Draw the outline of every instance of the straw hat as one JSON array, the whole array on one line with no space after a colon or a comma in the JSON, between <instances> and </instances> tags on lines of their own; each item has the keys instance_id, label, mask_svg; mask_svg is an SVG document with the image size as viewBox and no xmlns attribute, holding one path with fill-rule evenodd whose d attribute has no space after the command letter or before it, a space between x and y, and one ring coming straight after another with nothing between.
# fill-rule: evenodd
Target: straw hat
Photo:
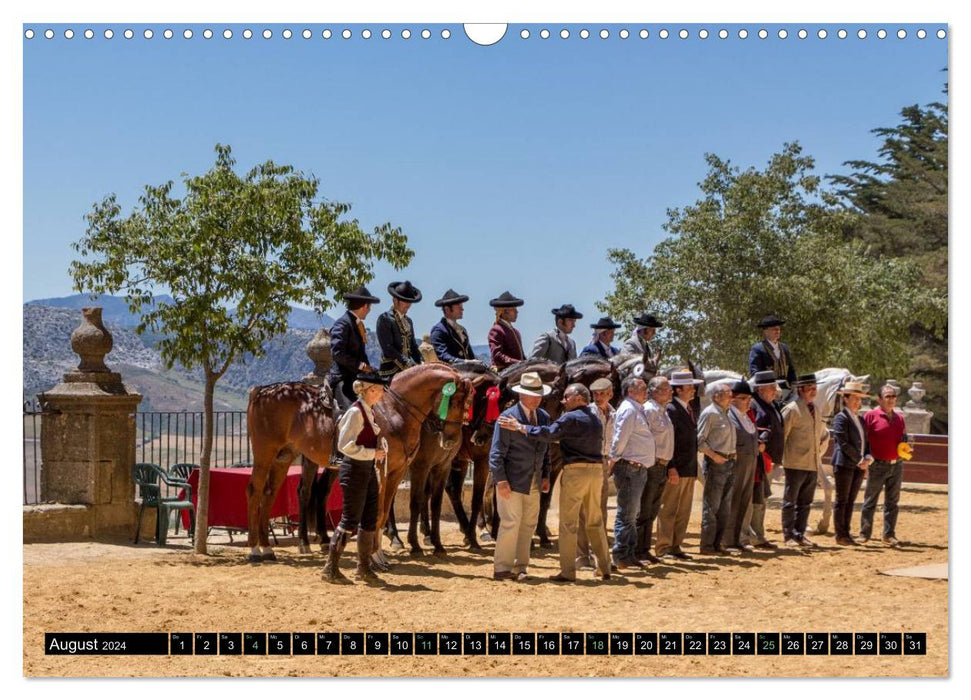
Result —
<instances>
[{"instance_id":1,"label":"straw hat","mask_svg":"<svg viewBox=\"0 0 971 700\"><path fill-rule=\"evenodd\" d=\"M866 386L863 382L855 381L846 381L844 385L837 390L837 394L859 396L862 398L873 398L866 390Z\"/></svg>"},{"instance_id":2,"label":"straw hat","mask_svg":"<svg viewBox=\"0 0 971 700\"><path fill-rule=\"evenodd\" d=\"M525 372L520 379L520 383L512 387L512 391L524 395L543 397L551 393L552 389L550 386L544 384L539 374L535 372Z\"/></svg>"}]
</instances>

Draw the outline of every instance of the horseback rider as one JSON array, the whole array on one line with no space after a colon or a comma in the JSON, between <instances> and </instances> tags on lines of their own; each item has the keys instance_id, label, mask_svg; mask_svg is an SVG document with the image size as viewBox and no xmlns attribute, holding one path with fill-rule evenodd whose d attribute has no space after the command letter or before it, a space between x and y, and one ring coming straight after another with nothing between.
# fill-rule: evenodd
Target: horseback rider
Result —
<instances>
[{"instance_id":1,"label":"horseback rider","mask_svg":"<svg viewBox=\"0 0 971 700\"><path fill-rule=\"evenodd\" d=\"M435 306L442 308L443 318L430 331L430 341L439 360L451 364L459 361L476 359L466 329L458 322L464 315L464 302L469 300L469 296L459 294L451 288L444 293L442 297L434 302Z\"/></svg>"},{"instance_id":2,"label":"horseback rider","mask_svg":"<svg viewBox=\"0 0 971 700\"><path fill-rule=\"evenodd\" d=\"M521 334L512 324L518 319L518 308L525 302L506 291L497 298L490 300L489 304L495 309L496 316L494 325L490 329L488 336L492 363L496 371L500 371L525 359L522 343Z\"/></svg>"},{"instance_id":3,"label":"horseback rider","mask_svg":"<svg viewBox=\"0 0 971 700\"><path fill-rule=\"evenodd\" d=\"M357 373L363 371L373 371L366 354L367 333L363 321L371 310L372 304L379 303L380 299L372 295L363 284L352 292L343 295L348 311L336 320L330 330L331 350L333 361L328 378L332 393L341 412L347 410L356 398L352 389Z\"/></svg>"},{"instance_id":4,"label":"horseback rider","mask_svg":"<svg viewBox=\"0 0 971 700\"><path fill-rule=\"evenodd\" d=\"M752 346L749 357L749 373L752 377L758 372L769 370L774 371L778 379L786 381L783 388L788 389L795 384L797 376L788 345L781 341L781 327L787 322L770 313L761 319L757 326L762 330L763 339Z\"/></svg>"},{"instance_id":5,"label":"horseback rider","mask_svg":"<svg viewBox=\"0 0 971 700\"><path fill-rule=\"evenodd\" d=\"M420 302L422 298L421 291L413 286L410 281L390 283L387 288L392 298L392 308L380 315L376 323L376 332L382 355L379 374L390 381L400 371L422 363L422 357L415 336L413 322L407 315L412 304Z\"/></svg>"},{"instance_id":6,"label":"horseback rider","mask_svg":"<svg viewBox=\"0 0 971 700\"><path fill-rule=\"evenodd\" d=\"M663 324L652 314L644 313L633 319L634 331L628 339L624 342L621 352L625 354L633 354L641 356L644 368L644 372L641 376L647 380L658 374L660 365L660 352L655 352L649 344Z\"/></svg>"},{"instance_id":7,"label":"horseback rider","mask_svg":"<svg viewBox=\"0 0 971 700\"><path fill-rule=\"evenodd\" d=\"M623 325L615 322L608 316L600 318L596 323L590 325L594 332L591 343L582 349L581 355L598 355L603 358L608 360L621 352L615 347L610 344L613 341L616 330Z\"/></svg>"},{"instance_id":8,"label":"horseback rider","mask_svg":"<svg viewBox=\"0 0 971 700\"><path fill-rule=\"evenodd\" d=\"M575 310L573 304L564 304L560 308L551 310L555 318L555 329L543 333L534 344L530 359L544 359L560 364L577 358L576 344L574 340L569 337L576 325L576 321L582 318L583 314Z\"/></svg>"},{"instance_id":9,"label":"horseback rider","mask_svg":"<svg viewBox=\"0 0 971 700\"><path fill-rule=\"evenodd\" d=\"M327 561L321 577L328 582L348 582L339 569L340 558L350 532L357 528L357 550L358 560L356 579L368 582L382 582L370 567L370 558L375 537L378 515L378 483L375 462L386 459L386 451L378 447L379 427L374 419L373 408L381 399L389 381L372 371L358 373L352 387L358 398L341 418L338 427L338 448L343 456L340 464L339 475L343 498L341 519L331 538Z\"/></svg>"}]
</instances>

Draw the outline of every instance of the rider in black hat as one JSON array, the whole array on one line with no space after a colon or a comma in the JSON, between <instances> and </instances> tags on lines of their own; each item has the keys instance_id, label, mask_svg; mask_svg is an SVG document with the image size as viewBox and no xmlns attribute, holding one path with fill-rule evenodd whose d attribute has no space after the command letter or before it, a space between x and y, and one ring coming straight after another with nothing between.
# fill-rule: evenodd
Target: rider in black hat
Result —
<instances>
[{"instance_id":1,"label":"rider in black hat","mask_svg":"<svg viewBox=\"0 0 971 700\"><path fill-rule=\"evenodd\" d=\"M430 331L430 341L435 350L438 359L447 363L452 363L475 359L466 329L458 322L464 315L464 302L469 300L469 296L459 294L452 289L448 289L442 297L434 302L436 307L442 308L443 318Z\"/></svg>"},{"instance_id":2,"label":"rider in black hat","mask_svg":"<svg viewBox=\"0 0 971 700\"><path fill-rule=\"evenodd\" d=\"M581 355L590 355L599 356L605 359L609 359L621 352L609 343L613 341L616 329L621 328L622 324L616 323L608 316L599 318L598 323L590 324L594 331L592 342L581 350Z\"/></svg>"},{"instance_id":3,"label":"rider in black hat","mask_svg":"<svg viewBox=\"0 0 971 700\"><path fill-rule=\"evenodd\" d=\"M358 371L371 371L365 349L367 338L363 320L371 310L371 305L381 301L362 286L343 296L347 307L347 312L338 318L330 329L331 347L333 362L329 374L329 384L336 402L342 411L346 410L356 398L352 386Z\"/></svg>"},{"instance_id":4,"label":"rider in black hat","mask_svg":"<svg viewBox=\"0 0 971 700\"><path fill-rule=\"evenodd\" d=\"M641 356L644 367L644 373L640 376L647 381L658 373L660 361L660 353L654 351L649 344L663 324L652 314L643 313L632 320L635 327L634 331L622 346L622 352Z\"/></svg>"},{"instance_id":5,"label":"rider in black hat","mask_svg":"<svg viewBox=\"0 0 971 700\"><path fill-rule=\"evenodd\" d=\"M578 312L572 304L565 304L560 307L551 311L555 317L555 329L544 333L534 343L530 359L545 359L559 364L563 364L577 357L576 345L574 340L569 337L575 327L577 320L583 317L582 313Z\"/></svg>"},{"instance_id":6,"label":"rider in black hat","mask_svg":"<svg viewBox=\"0 0 971 700\"><path fill-rule=\"evenodd\" d=\"M376 335L383 354L379 373L389 380L398 372L421 363L422 359L415 336L413 324L407 313L412 304L419 302L422 298L421 291L413 286L410 281L390 283L387 290L392 297L392 308L379 316L376 323Z\"/></svg>"},{"instance_id":7,"label":"rider in black hat","mask_svg":"<svg viewBox=\"0 0 971 700\"><path fill-rule=\"evenodd\" d=\"M749 372L751 376L761 371L772 370L779 379L785 380L788 384L785 388L790 388L796 381L796 372L788 346L780 341L781 333L781 326L786 322L773 314L769 314L761 319L758 325L763 334L763 339L752 346L749 357Z\"/></svg>"},{"instance_id":8,"label":"rider in black hat","mask_svg":"<svg viewBox=\"0 0 971 700\"><path fill-rule=\"evenodd\" d=\"M489 303L494 309L496 314L495 321L488 334L488 340L492 362L498 372L525 359L520 332L512 325L518 319L518 308L525 302L505 290L499 297L492 299Z\"/></svg>"}]
</instances>

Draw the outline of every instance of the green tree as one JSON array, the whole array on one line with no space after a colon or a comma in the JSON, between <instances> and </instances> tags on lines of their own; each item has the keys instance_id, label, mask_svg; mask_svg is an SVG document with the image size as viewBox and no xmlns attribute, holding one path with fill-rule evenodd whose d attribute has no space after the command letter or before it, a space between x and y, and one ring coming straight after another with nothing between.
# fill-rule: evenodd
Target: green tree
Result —
<instances>
[{"instance_id":1,"label":"green tree","mask_svg":"<svg viewBox=\"0 0 971 700\"><path fill-rule=\"evenodd\" d=\"M857 218L857 225L846 230L847 238L864 242L868 255L895 258L915 263L920 269L923 283L946 301L948 277L948 117L946 105L934 102L923 108L915 104L901 110L901 121L896 126L877 128L872 131L882 138L878 161L852 160L845 163L851 170L850 174L830 176L849 208L864 215ZM924 381L929 407L935 414L935 429L947 432L947 378L948 348L947 317L913 317L910 329L910 363L905 381Z\"/></svg>"},{"instance_id":2,"label":"green tree","mask_svg":"<svg viewBox=\"0 0 971 700\"><path fill-rule=\"evenodd\" d=\"M943 314L941 301L919 287L919 270L910 262L869 257L860 241L846 241L845 230L855 225L858 214L840 206L836 195L821 188L812 158L803 155L797 143L791 143L772 156L764 170L741 169L712 154L705 155L710 170L700 185L703 198L682 209L670 209L663 229L669 234L644 260L628 249L608 250L615 288L598 307L621 319L648 308L666 323L659 339L665 356L748 373L748 350L759 335L755 324L770 311L788 320L785 334L799 372L844 365L856 373L892 373L905 365L908 321L916 311Z\"/></svg>"},{"instance_id":3,"label":"green tree","mask_svg":"<svg viewBox=\"0 0 971 700\"><path fill-rule=\"evenodd\" d=\"M400 269L414 256L401 229L386 223L367 234L355 219L344 218L351 206L318 198L319 181L290 167L268 161L239 176L229 146L217 145L215 166L201 176L182 175L183 192L177 197L172 181L158 186L146 186L137 206L124 217L114 194L108 195L87 214L87 233L73 246L81 255L69 268L77 291L113 294L123 292L131 312L142 314L138 332L149 330L162 336L158 348L169 369L176 361L188 368L201 367L205 378L203 446L201 456L195 550L206 554L210 460L213 440L213 394L217 382L237 357L263 355L266 340L286 332L291 303L300 303L324 312L343 292L372 279L374 260L385 260ZM162 288L170 293L174 303L152 303L152 294Z\"/></svg>"}]
</instances>

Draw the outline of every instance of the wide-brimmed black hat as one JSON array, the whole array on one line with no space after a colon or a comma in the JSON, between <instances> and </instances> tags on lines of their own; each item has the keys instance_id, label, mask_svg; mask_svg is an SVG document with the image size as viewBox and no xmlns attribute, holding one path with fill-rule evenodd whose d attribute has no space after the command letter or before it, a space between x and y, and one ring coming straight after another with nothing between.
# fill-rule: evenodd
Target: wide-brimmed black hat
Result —
<instances>
[{"instance_id":1,"label":"wide-brimmed black hat","mask_svg":"<svg viewBox=\"0 0 971 700\"><path fill-rule=\"evenodd\" d=\"M775 314L770 314L763 317L758 324L758 327L763 329L766 328L785 325L786 321L777 317Z\"/></svg>"},{"instance_id":2,"label":"wide-brimmed black hat","mask_svg":"<svg viewBox=\"0 0 971 700\"><path fill-rule=\"evenodd\" d=\"M572 304L565 304L557 309L552 309L551 312L556 318L573 319L580 319L583 317L583 313L578 312Z\"/></svg>"},{"instance_id":3,"label":"wide-brimmed black hat","mask_svg":"<svg viewBox=\"0 0 971 700\"><path fill-rule=\"evenodd\" d=\"M591 324L591 328L600 330L607 329L614 329L621 328L622 324L617 323L608 316L606 317L601 317L595 324Z\"/></svg>"},{"instance_id":4,"label":"wide-brimmed black hat","mask_svg":"<svg viewBox=\"0 0 971 700\"><path fill-rule=\"evenodd\" d=\"M642 327L660 328L664 326L654 315L645 313L633 318L632 321L634 325Z\"/></svg>"},{"instance_id":5,"label":"wide-brimmed black hat","mask_svg":"<svg viewBox=\"0 0 971 700\"><path fill-rule=\"evenodd\" d=\"M523 305L524 301L514 296L508 291L504 291L500 296L494 299L490 300L489 305L495 308L505 308L518 307Z\"/></svg>"},{"instance_id":6,"label":"wide-brimmed black hat","mask_svg":"<svg viewBox=\"0 0 971 700\"><path fill-rule=\"evenodd\" d=\"M732 386L732 391L733 395L746 395L751 396L753 393L752 388L746 380L738 380Z\"/></svg>"},{"instance_id":7,"label":"wide-brimmed black hat","mask_svg":"<svg viewBox=\"0 0 971 700\"><path fill-rule=\"evenodd\" d=\"M442 297L434 302L435 306L440 307L463 303L469 300L469 296L459 294L450 288L444 293Z\"/></svg>"},{"instance_id":8,"label":"wide-brimmed black hat","mask_svg":"<svg viewBox=\"0 0 971 700\"><path fill-rule=\"evenodd\" d=\"M374 371L359 371L355 377L355 381L358 381L369 384L376 384L386 386L390 385L390 378L383 377Z\"/></svg>"},{"instance_id":9,"label":"wide-brimmed black hat","mask_svg":"<svg viewBox=\"0 0 971 700\"><path fill-rule=\"evenodd\" d=\"M772 370L764 370L755 373L750 380L750 385L754 388L765 386L778 385L779 381L774 371Z\"/></svg>"},{"instance_id":10,"label":"wide-brimmed black hat","mask_svg":"<svg viewBox=\"0 0 971 700\"><path fill-rule=\"evenodd\" d=\"M806 374L798 376L794 384L795 387L806 386L819 383L817 382L816 374Z\"/></svg>"},{"instance_id":11,"label":"wide-brimmed black hat","mask_svg":"<svg viewBox=\"0 0 971 700\"><path fill-rule=\"evenodd\" d=\"M420 302L422 298L422 294L420 290L414 287L411 282L407 280L403 282L393 282L387 286L388 291L394 298L404 302L415 303Z\"/></svg>"},{"instance_id":12,"label":"wide-brimmed black hat","mask_svg":"<svg viewBox=\"0 0 971 700\"><path fill-rule=\"evenodd\" d=\"M367 288L362 285L353 291L343 295L344 301L357 301L374 304L379 303L380 299L371 294Z\"/></svg>"}]
</instances>

